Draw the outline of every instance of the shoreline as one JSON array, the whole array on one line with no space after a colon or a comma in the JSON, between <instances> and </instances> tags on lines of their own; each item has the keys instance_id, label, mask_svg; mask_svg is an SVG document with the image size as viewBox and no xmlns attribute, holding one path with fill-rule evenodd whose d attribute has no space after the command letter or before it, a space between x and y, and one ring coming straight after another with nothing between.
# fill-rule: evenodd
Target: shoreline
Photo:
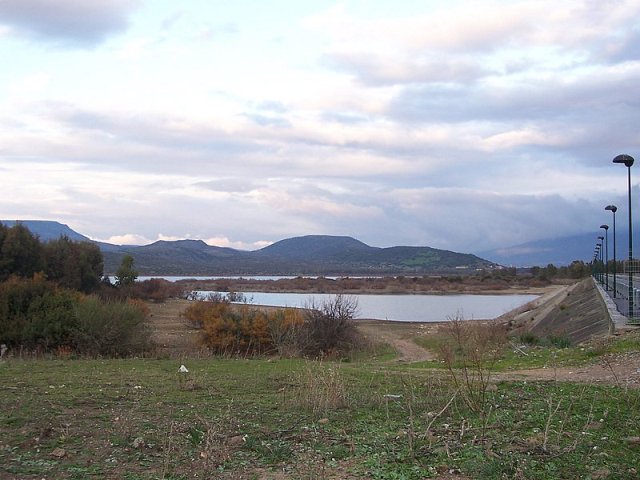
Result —
<instances>
[{"instance_id":1,"label":"shoreline","mask_svg":"<svg viewBox=\"0 0 640 480\"><path fill-rule=\"evenodd\" d=\"M300 289L290 285L278 285L270 281L212 281L180 281L186 291L211 291L247 293L245 292L306 294L311 295L317 294L368 295L426 295L443 296L466 295L535 295L542 296L561 288L565 285L557 284L542 286L510 286L503 288L485 288L481 286L466 285L462 288L412 288L408 287L402 288L396 285L387 285L383 288L344 288L338 285L329 286L325 285L315 285Z\"/></svg>"}]
</instances>

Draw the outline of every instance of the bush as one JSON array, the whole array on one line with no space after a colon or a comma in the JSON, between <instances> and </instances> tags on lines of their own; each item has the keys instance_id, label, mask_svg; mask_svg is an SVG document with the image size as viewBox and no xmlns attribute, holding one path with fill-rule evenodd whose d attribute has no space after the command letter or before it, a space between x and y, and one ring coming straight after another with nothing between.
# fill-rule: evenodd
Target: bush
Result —
<instances>
[{"instance_id":1,"label":"bush","mask_svg":"<svg viewBox=\"0 0 640 480\"><path fill-rule=\"evenodd\" d=\"M536 335L531 332L525 332L518 337L519 342L526 345L533 346L539 345L541 342L540 338Z\"/></svg>"},{"instance_id":2,"label":"bush","mask_svg":"<svg viewBox=\"0 0 640 480\"><path fill-rule=\"evenodd\" d=\"M183 297L183 289L174 283L161 278L153 278L139 282L135 282L130 287L129 294L133 297L160 303L172 297Z\"/></svg>"},{"instance_id":3,"label":"bush","mask_svg":"<svg viewBox=\"0 0 640 480\"><path fill-rule=\"evenodd\" d=\"M551 346L562 349L571 347L571 339L565 335L559 334L557 335L548 335L546 338L546 342Z\"/></svg>"},{"instance_id":4,"label":"bush","mask_svg":"<svg viewBox=\"0 0 640 480\"><path fill-rule=\"evenodd\" d=\"M230 355L258 355L276 351L282 355L292 354L295 349L295 331L303 322L300 314L295 309L279 309L267 312L247 305L231 305L227 299L217 299L217 301L202 301L196 302L189 306L185 312L185 317L202 329L202 342L215 353Z\"/></svg>"},{"instance_id":5,"label":"bush","mask_svg":"<svg viewBox=\"0 0 640 480\"><path fill-rule=\"evenodd\" d=\"M352 298L337 295L333 301L325 303L318 307L312 306L303 312L295 309L276 309L267 311L246 305L231 305L227 298L217 297L212 301L198 301L189 306L185 312L185 317L202 329L203 343L215 353L237 355L257 355L274 352L284 356L300 356L315 357L342 354L352 350L361 344L361 339L352 321L358 305Z\"/></svg>"},{"instance_id":6,"label":"bush","mask_svg":"<svg viewBox=\"0 0 640 480\"><path fill-rule=\"evenodd\" d=\"M78 292L61 288L50 282L45 281L42 276L37 275L32 279L23 279L13 278L0 285L0 342L13 349L22 348L32 351L52 352L73 350L78 353L92 355L122 356L140 353L147 350L150 346L149 334L144 324L148 309L145 304L138 300L126 302L118 301L102 301L96 296L86 297Z\"/></svg>"},{"instance_id":7,"label":"bush","mask_svg":"<svg viewBox=\"0 0 640 480\"><path fill-rule=\"evenodd\" d=\"M97 296L90 296L85 298L76 305L75 312L77 320L77 327L73 335L74 344L78 352L91 355L118 356L125 356L144 353L151 348L150 334L144 322L145 318L145 312L137 303L112 301L103 302Z\"/></svg>"},{"instance_id":8,"label":"bush","mask_svg":"<svg viewBox=\"0 0 640 480\"><path fill-rule=\"evenodd\" d=\"M33 350L52 350L58 347L71 345L73 332L77 325L74 313L74 306L79 295L68 290L60 289L47 282L40 276L36 276L32 279L21 279L13 278L0 285L0 343L4 343L9 347L21 347Z\"/></svg>"},{"instance_id":9,"label":"bush","mask_svg":"<svg viewBox=\"0 0 640 480\"><path fill-rule=\"evenodd\" d=\"M306 311L304 324L298 333L298 344L300 352L305 356L334 355L345 353L352 350L362 342L353 321L358 308L356 298L340 295L336 295L332 301L328 301L318 306L310 305Z\"/></svg>"}]
</instances>

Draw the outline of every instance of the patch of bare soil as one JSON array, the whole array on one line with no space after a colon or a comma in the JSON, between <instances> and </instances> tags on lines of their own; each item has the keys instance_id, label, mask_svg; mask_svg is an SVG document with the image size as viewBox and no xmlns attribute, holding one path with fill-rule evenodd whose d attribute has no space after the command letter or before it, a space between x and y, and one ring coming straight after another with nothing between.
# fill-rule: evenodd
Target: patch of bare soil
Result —
<instances>
[{"instance_id":1,"label":"patch of bare soil","mask_svg":"<svg viewBox=\"0 0 640 480\"><path fill-rule=\"evenodd\" d=\"M431 360L435 358L434 354L428 350L414 343L413 338L428 334L438 325L431 323L419 323L397 322L374 320L358 320L356 324L359 330L369 339L374 342L390 344L398 354L397 361L408 362L417 362Z\"/></svg>"},{"instance_id":2,"label":"patch of bare soil","mask_svg":"<svg viewBox=\"0 0 640 480\"><path fill-rule=\"evenodd\" d=\"M612 354L601 357L597 363L573 367L551 367L521 370L495 375L493 379L502 380L532 380L555 381L566 381L590 384L603 384L614 385L625 388L640 388L640 352L629 352L622 354Z\"/></svg>"},{"instance_id":3,"label":"patch of bare soil","mask_svg":"<svg viewBox=\"0 0 640 480\"><path fill-rule=\"evenodd\" d=\"M148 303L151 313L148 324L152 331L151 338L154 343L157 347L158 353L170 356L178 356L191 355L197 353L201 349L198 339L199 334L197 329L191 325L189 321L182 316L182 314L189 304L189 301L181 299L170 299L162 303Z\"/></svg>"}]
</instances>

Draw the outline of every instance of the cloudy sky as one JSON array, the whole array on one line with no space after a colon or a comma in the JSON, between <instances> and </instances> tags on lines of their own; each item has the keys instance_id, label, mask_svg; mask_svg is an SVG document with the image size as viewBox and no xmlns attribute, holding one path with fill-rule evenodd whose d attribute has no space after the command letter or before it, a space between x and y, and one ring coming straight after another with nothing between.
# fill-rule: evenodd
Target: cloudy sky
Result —
<instances>
[{"instance_id":1,"label":"cloudy sky","mask_svg":"<svg viewBox=\"0 0 640 480\"><path fill-rule=\"evenodd\" d=\"M373 246L418 245L472 252L593 230L611 218L603 207L614 202L626 216L626 168L610 163L618 153L640 156L640 4L637 0L435 1L418 0L272 1L245 0L0 0L0 218L57 220L94 239L139 245L160 239L197 238L212 244L252 250L283 238L309 234L351 235Z\"/></svg>"}]
</instances>

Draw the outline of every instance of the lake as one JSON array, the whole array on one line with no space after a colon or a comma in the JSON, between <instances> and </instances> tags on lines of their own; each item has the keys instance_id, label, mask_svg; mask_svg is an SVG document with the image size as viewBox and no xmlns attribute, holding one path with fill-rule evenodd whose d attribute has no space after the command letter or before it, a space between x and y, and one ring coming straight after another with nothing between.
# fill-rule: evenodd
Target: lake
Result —
<instances>
[{"instance_id":1,"label":"lake","mask_svg":"<svg viewBox=\"0 0 640 480\"><path fill-rule=\"evenodd\" d=\"M429 322L444 321L457 317L468 319L492 319L529 302L537 298L537 295L387 295L364 294L360 295L348 295L358 301L358 310L356 318L417 322ZM305 307L312 303L319 305L332 299L336 296L331 294L270 293L259 292L243 292L249 304L285 307ZM203 298L208 294L216 292L198 291L198 295Z\"/></svg>"}]
</instances>

